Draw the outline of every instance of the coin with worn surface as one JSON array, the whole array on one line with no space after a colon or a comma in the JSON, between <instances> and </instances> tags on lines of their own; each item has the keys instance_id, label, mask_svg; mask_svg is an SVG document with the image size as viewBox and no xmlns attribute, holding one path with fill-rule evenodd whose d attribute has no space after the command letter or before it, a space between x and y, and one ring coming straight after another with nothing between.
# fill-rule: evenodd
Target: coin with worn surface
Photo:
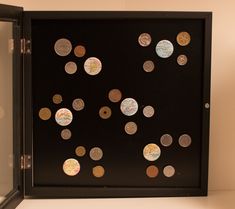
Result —
<instances>
[{"instance_id":1,"label":"coin with worn surface","mask_svg":"<svg viewBox=\"0 0 235 209\"><path fill-rule=\"evenodd\" d=\"M112 113L111 109L107 106L104 106L100 108L99 112L99 116L103 119L107 119L111 117Z\"/></svg>"},{"instance_id":2,"label":"coin with worn surface","mask_svg":"<svg viewBox=\"0 0 235 209\"><path fill-rule=\"evenodd\" d=\"M4 118L5 114L5 112L2 106L0 106L0 119Z\"/></svg>"},{"instance_id":3,"label":"coin with worn surface","mask_svg":"<svg viewBox=\"0 0 235 209\"><path fill-rule=\"evenodd\" d=\"M186 147L185 148L190 146L192 142L192 141L191 137L187 134L184 134L179 137L179 141L178 141L180 146L182 147Z\"/></svg>"},{"instance_id":4,"label":"coin with worn surface","mask_svg":"<svg viewBox=\"0 0 235 209\"><path fill-rule=\"evenodd\" d=\"M76 155L80 157L82 157L86 154L86 150L84 146L78 146L75 150Z\"/></svg>"},{"instance_id":5,"label":"coin with worn surface","mask_svg":"<svg viewBox=\"0 0 235 209\"><path fill-rule=\"evenodd\" d=\"M179 33L178 34L176 38L177 42L180 46L186 46L190 43L191 39L191 37L189 33L184 31Z\"/></svg>"},{"instance_id":6,"label":"coin with worn surface","mask_svg":"<svg viewBox=\"0 0 235 209\"><path fill-rule=\"evenodd\" d=\"M154 178L158 176L159 170L155 165L151 165L147 167L146 171L146 175L150 178Z\"/></svg>"},{"instance_id":7,"label":"coin with worn surface","mask_svg":"<svg viewBox=\"0 0 235 209\"><path fill-rule=\"evenodd\" d=\"M137 124L135 122L129 121L131 122L127 122L125 125L125 129L124 127L126 133L130 135L132 135L136 133L137 131Z\"/></svg>"},{"instance_id":8,"label":"coin with worn surface","mask_svg":"<svg viewBox=\"0 0 235 209\"><path fill-rule=\"evenodd\" d=\"M89 154L91 159L95 161L96 161L100 160L103 156L103 152L101 148L97 147L95 147L91 149Z\"/></svg>"},{"instance_id":9,"label":"coin with worn surface","mask_svg":"<svg viewBox=\"0 0 235 209\"><path fill-rule=\"evenodd\" d=\"M74 110L79 111L83 110L85 106L84 100L80 98L76 98L78 99L74 99L72 103L72 106Z\"/></svg>"},{"instance_id":10,"label":"coin with worn surface","mask_svg":"<svg viewBox=\"0 0 235 209\"><path fill-rule=\"evenodd\" d=\"M55 115L55 119L58 124L62 126L66 126L70 124L71 123L73 119L73 115L71 111L69 109L65 108L62 108L58 110Z\"/></svg>"},{"instance_id":11,"label":"coin with worn surface","mask_svg":"<svg viewBox=\"0 0 235 209\"><path fill-rule=\"evenodd\" d=\"M177 58L177 63L181 66L186 65L188 60L186 55L179 55Z\"/></svg>"},{"instance_id":12,"label":"coin with worn surface","mask_svg":"<svg viewBox=\"0 0 235 209\"><path fill-rule=\"evenodd\" d=\"M77 69L77 66L75 62L70 61L66 63L64 68L66 72L66 73L71 74L72 74L76 73Z\"/></svg>"},{"instance_id":13,"label":"coin with worn surface","mask_svg":"<svg viewBox=\"0 0 235 209\"><path fill-rule=\"evenodd\" d=\"M74 53L76 57L83 57L85 55L86 51L85 47L81 45L79 45L74 48Z\"/></svg>"},{"instance_id":14,"label":"coin with worn surface","mask_svg":"<svg viewBox=\"0 0 235 209\"><path fill-rule=\"evenodd\" d=\"M92 75L97 75L99 72L100 74L100 72L102 68L102 64L100 60L98 58L94 57L91 57L87 59L84 64L84 69L87 74Z\"/></svg>"},{"instance_id":15,"label":"coin with worn surface","mask_svg":"<svg viewBox=\"0 0 235 209\"><path fill-rule=\"evenodd\" d=\"M143 67L144 71L147 72L152 72L154 70L155 66L154 67L154 62L150 60L148 60L144 62Z\"/></svg>"},{"instance_id":16,"label":"coin with worn surface","mask_svg":"<svg viewBox=\"0 0 235 209\"><path fill-rule=\"evenodd\" d=\"M64 129L61 131L61 135L62 139L67 140L71 138L72 134L70 130L68 129Z\"/></svg>"},{"instance_id":17,"label":"coin with worn surface","mask_svg":"<svg viewBox=\"0 0 235 209\"><path fill-rule=\"evenodd\" d=\"M43 120L49 120L51 117L51 110L49 108L45 107L43 109L42 107L39 111L39 117Z\"/></svg>"},{"instance_id":18,"label":"coin with worn surface","mask_svg":"<svg viewBox=\"0 0 235 209\"><path fill-rule=\"evenodd\" d=\"M146 47L150 45L152 40L151 36L149 36L151 35L147 33L143 33L139 35L141 36L138 37L138 41L141 46Z\"/></svg>"},{"instance_id":19,"label":"coin with worn surface","mask_svg":"<svg viewBox=\"0 0 235 209\"><path fill-rule=\"evenodd\" d=\"M103 166L95 166L94 168L93 166L92 172L94 176L98 178L103 177L105 173L105 168L104 170Z\"/></svg>"},{"instance_id":20,"label":"coin with worn surface","mask_svg":"<svg viewBox=\"0 0 235 209\"><path fill-rule=\"evenodd\" d=\"M158 42L156 46L156 52L158 56L162 58L166 58L170 57L173 53L174 49L173 44L168 40L162 40Z\"/></svg>"},{"instance_id":21,"label":"coin with worn surface","mask_svg":"<svg viewBox=\"0 0 235 209\"><path fill-rule=\"evenodd\" d=\"M109 91L108 96L108 97L110 101L115 103L120 101L122 97L122 94L120 90L118 89L113 89Z\"/></svg>"},{"instance_id":22,"label":"coin with worn surface","mask_svg":"<svg viewBox=\"0 0 235 209\"><path fill-rule=\"evenodd\" d=\"M143 151L143 155L145 159L149 161L153 161L157 160L160 156L161 155L161 151L159 146L153 143L149 143L151 144L147 144L144 148Z\"/></svg>"},{"instance_id":23,"label":"coin with worn surface","mask_svg":"<svg viewBox=\"0 0 235 209\"><path fill-rule=\"evenodd\" d=\"M63 100L61 95L59 94L55 94L54 96L53 94L52 100L54 104L60 104Z\"/></svg>"},{"instance_id":24,"label":"coin with worn surface","mask_svg":"<svg viewBox=\"0 0 235 209\"><path fill-rule=\"evenodd\" d=\"M174 176L175 172L175 168L173 166L169 165L167 166L165 166L163 170L163 174L167 177L171 177Z\"/></svg>"},{"instance_id":25,"label":"coin with worn surface","mask_svg":"<svg viewBox=\"0 0 235 209\"><path fill-rule=\"evenodd\" d=\"M166 147L170 146L173 142L173 140L172 136L168 134L165 134L161 136L160 141L162 145Z\"/></svg>"},{"instance_id":26,"label":"coin with worn surface","mask_svg":"<svg viewBox=\"0 0 235 209\"><path fill-rule=\"evenodd\" d=\"M80 171L80 166L79 162L76 159L70 158L66 160L65 161L63 165L63 169L64 173L68 175L69 176L73 176L77 175Z\"/></svg>"},{"instance_id":27,"label":"coin with worn surface","mask_svg":"<svg viewBox=\"0 0 235 209\"><path fill-rule=\"evenodd\" d=\"M155 111L153 107L149 105L147 107L146 105L143 109L143 115L148 118L152 117L154 115Z\"/></svg>"},{"instance_id":28,"label":"coin with worn surface","mask_svg":"<svg viewBox=\"0 0 235 209\"><path fill-rule=\"evenodd\" d=\"M71 42L68 39L62 38L60 39L59 39L55 42L54 49L57 55L62 56L67 56L72 50L72 46Z\"/></svg>"},{"instance_id":29,"label":"coin with worn surface","mask_svg":"<svg viewBox=\"0 0 235 209\"><path fill-rule=\"evenodd\" d=\"M120 108L122 113L127 116L131 116L135 114L136 114L136 113L138 110L138 104L136 100L132 98L128 98L124 99L121 103Z\"/></svg>"}]
</instances>

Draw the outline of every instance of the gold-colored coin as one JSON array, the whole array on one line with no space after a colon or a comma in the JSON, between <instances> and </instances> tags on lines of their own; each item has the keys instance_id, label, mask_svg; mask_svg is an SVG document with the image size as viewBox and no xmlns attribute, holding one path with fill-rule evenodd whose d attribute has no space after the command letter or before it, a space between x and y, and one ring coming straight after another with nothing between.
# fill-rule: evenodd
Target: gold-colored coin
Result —
<instances>
[{"instance_id":1,"label":"gold-colored coin","mask_svg":"<svg viewBox=\"0 0 235 209\"><path fill-rule=\"evenodd\" d=\"M102 69L102 64L100 60L98 58L94 57L90 57L85 61L84 65L84 69L86 73L93 76L94 75L95 75L99 74Z\"/></svg>"},{"instance_id":2,"label":"gold-colored coin","mask_svg":"<svg viewBox=\"0 0 235 209\"><path fill-rule=\"evenodd\" d=\"M64 129L61 131L61 135L62 139L67 140L71 138L72 134L70 130L68 129Z\"/></svg>"},{"instance_id":3,"label":"gold-colored coin","mask_svg":"<svg viewBox=\"0 0 235 209\"><path fill-rule=\"evenodd\" d=\"M39 117L43 120L49 120L51 117L51 110L50 109L45 107L46 108L41 108L39 111Z\"/></svg>"},{"instance_id":4,"label":"gold-colored coin","mask_svg":"<svg viewBox=\"0 0 235 209\"><path fill-rule=\"evenodd\" d=\"M85 55L86 51L85 47L81 45L79 45L75 47L74 52L75 56L79 57L83 57Z\"/></svg>"},{"instance_id":5,"label":"gold-colored coin","mask_svg":"<svg viewBox=\"0 0 235 209\"><path fill-rule=\"evenodd\" d=\"M141 46L146 47L150 45L152 40L151 36L149 36L151 35L147 33L143 33L139 35L141 36L138 37L138 41Z\"/></svg>"},{"instance_id":6,"label":"gold-colored coin","mask_svg":"<svg viewBox=\"0 0 235 209\"><path fill-rule=\"evenodd\" d=\"M148 105L149 106L145 106L143 110L143 115L148 118L149 118L153 116L155 112L154 108L152 106Z\"/></svg>"},{"instance_id":7,"label":"gold-colored coin","mask_svg":"<svg viewBox=\"0 0 235 209\"><path fill-rule=\"evenodd\" d=\"M159 146L153 143L149 143L151 144L147 144L144 148L143 151L143 155L145 159L149 161L153 161L157 160L160 156L161 155L161 151Z\"/></svg>"},{"instance_id":8,"label":"gold-colored coin","mask_svg":"<svg viewBox=\"0 0 235 209\"><path fill-rule=\"evenodd\" d=\"M101 166L95 166L92 170L93 175L98 178L103 177L105 173L105 169Z\"/></svg>"},{"instance_id":9,"label":"gold-colored coin","mask_svg":"<svg viewBox=\"0 0 235 209\"><path fill-rule=\"evenodd\" d=\"M60 104L63 100L61 95L59 94L55 94L52 99L53 103L58 104Z\"/></svg>"},{"instance_id":10,"label":"gold-colored coin","mask_svg":"<svg viewBox=\"0 0 235 209\"><path fill-rule=\"evenodd\" d=\"M152 72L154 70L155 66L154 67L154 62L150 60L148 60L144 62L143 67L144 71L147 72Z\"/></svg>"},{"instance_id":11,"label":"gold-colored coin","mask_svg":"<svg viewBox=\"0 0 235 209\"><path fill-rule=\"evenodd\" d=\"M150 178L154 178L158 176L159 170L155 165L151 165L147 167L146 171L146 175Z\"/></svg>"},{"instance_id":12,"label":"gold-colored coin","mask_svg":"<svg viewBox=\"0 0 235 209\"><path fill-rule=\"evenodd\" d=\"M189 33L184 31L182 32L181 32L178 34L176 39L178 44L181 46L186 46L190 43L191 39L191 37Z\"/></svg>"},{"instance_id":13,"label":"gold-colored coin","mask_svg":"<svg viewBox=\"0 0 235 209\"><path fill-rule=\"evenodd\" d=\"M120 101L122 97L122 94L120 90L118 89L112 89L111 91L110 89L108 96L110 101L115 103Z\"/></svg>"},{"instance_id":14,"label":"gold-colored coin","mask_svg":"<svg viewBox=\"0 0 235 209\"><path fill-rule=\"evenodd\" d=\"M80 166L79 162L76 159L70 158L66 160L63 165L63 170L66 175L70 176L74 176L78 174L80 170Z\"/></svg>"},{"instance_id":15,"label":"gold-colored coin","mask_svg":"<svg viewBox=\"0 0 235 209\"><path fill-rule=\"evenodd\" d=\"M179 55L177 58L177 63L181 66L186 65L188 60L186 55Z\"/></svg>"},{"instance_id":16,"label":"gold-colored coin","mask_svg":"<svg viewBox=\"0 0 235 209\"><path fill-rule=\"evenodd\" d=\"M112 113L111 109L107 106L104 106L100 108L99 113L99 114L102 119L106 119L110 118Z\"/></svg>"},{"instance_id":17,"label":"gold-colored coin","mask_svg":"<svg viewBox=\"0 0 235 209\"><path fill-rule=\"evenodd\" d=\"M131 121L132 122L128 122L125 124L125 128L124 128L126 133L130 135L132 135L136 133L137 131L137 124L136 123Z\"/></svg>"},{"instance_id":18,"label":"gold-colored coin","mask_svg":"<svg viewBox=\"0 0 235 209\"><path fill-rule=\"evenodd\" d=\"M101 148L97 147L95 147L91 149L89 154L91 159L95 161L96 161L100 160L103 156L103 152Z\"/></svg>"},{"instance_id":19,"label":"gold-colored coin","mask_svg":"<svg viewBox=\"0 0 235 209\"><path fill-rule=\"evenodd\" d=\"M80 98L76 98L78 99L74 99L72 105L73 109L77 111L80 111L84 109L85 105L84 101Z\"/></svg>"},{"instance_id":20,"label":"gold-colored coin","mask_svg":"<svg viewBox=\"0 0 235 209\"><path fill-rule=\"evenodd\" d=\"M78 146L75 151L76 155L80 157L83 157L86 153L86 151L85 147L81 146Z\"/></svg>"}]
</instances>

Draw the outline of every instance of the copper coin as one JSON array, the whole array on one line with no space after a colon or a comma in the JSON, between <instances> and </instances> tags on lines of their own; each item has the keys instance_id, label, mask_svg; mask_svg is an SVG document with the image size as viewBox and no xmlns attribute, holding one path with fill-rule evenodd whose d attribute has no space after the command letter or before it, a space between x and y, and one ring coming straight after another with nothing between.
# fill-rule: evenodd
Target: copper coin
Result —
<instances>
[{"instance_id":1,"label":"copper coin","mask_svg":"<svg viewBox=\"0 0 235 209\"><path fill-rule=\"evenodd\" d=\"M85 55L86 51L85 47L81 45L79 45L75 47L74 52L75 56L79 57L83 57Z\"/></svg>"},{"instance_id":2,"label":"copper coin","mask_svg":"<svg viewBox=\"0 0 235 209\"><path fill-rule=\"evenodd\" d=\"M5 114L5 112L2 106L0 106L0 119L4 118Z\"/></svg>"},{"instance_id":3,"label":"copper coin","mask_svg":"<svg viewBox=\"0 0 235 209\"><path fill-rule=\"evenodd\" d=\"M187 134L184 134L179 137L179 141L178 141L180 146L185 148L190 146L192 142L192 141L191 137Z\"/></svg>"},{"instance_id":4,"label":"copper coin","mask_svg":"<svg viewBox=\"0 0 235 209\"><path fill-rule=\"evenodd\" d=\"M63 169L64 173L68 175L69 176L73 176L77 175L80 171L80 166L79 162L76 159L70 158L66 160L63 165Z\"/></svg>"},{"instance_id":5,"label":"copper coin","mask_svg":"<svg viewBox=\"0 0 235 209\"><path fill-rule=\"evenodd\" d=\"M177 58L177 63L181 66L186 65L188 60L186 55L179 55Z\"/></svg>"},{"instance_id":6,"label":"copper coin","mask_svg":"<svg viewBox=\"0 0 235 209\"><path fill-rule=\"evenodd\" d=\"M102 149L98 147L95 147L91 149L89 154L91 159L95 161L97 161L101 159L102 159L103 155L103 153Z\"/></svg>"},{"instance_id":7,"label":"copper coin","mask_svg":"<svg viewBox=\"0 0 235 209\"><path fill-rule=\"evenodd\" d=\"M109 91L108 97L110 101L115 103L120 101L122 97L122 94L120 90L118 89L113 89Z\"/></svg>"},{"instance_id":8,"label":"copper coin","mask_svg":"<svg viewBox=\"0 0 235 209\"><path fill-rule=\"evenodd\" d=\"M158 56L162 58L166 58L170 57L173 53L174 49L173 44L168 40L162 40L158 42L156 46L156 52Z\"/></svg>"},{"instance_id":9,"label":"copper coin","mask_svg":"<svg viewBox=\"0 0 235 209\"><path fill-rule=\"evenodd\" d=\"M145 106L143 110L143 115L148 118L149 118L153 116L155 112L154 108L152 106L148 105L149 106Z\"/></svg>"},{"instance_id":10,"label":"copper coin","mask_svg":"<svg viewBox=\"0 0 235 209\"><path fill-rule=\"evenodd\" d=\"M62 139L67 140L71 138L72 134L70 130L68 129L64 129L61 131L61 135Z\"/></svg>"},{"instance_id":11,"label":"copper coin","mask_svg":"<svg viewBox=\"0 0 235 209\"><path fill-rule=\"evenodd\" d=\"M43 120L49 120L51 117L51 110L50 109L45 107L46 108L41 108L39 111L39 117Z\"/></svg>"},{"instance_id":12,"label":"copper coin","mask_svg":"<svg viewBox=\"0 0 235 209\"><path fill-rule=\"evenodd\" d=\"M107 106L104 106L100 108L99 113L99 114L102 119L106 119L110 118L112 113L111 109Z\"/></svg>"},{"instance_id":13,"label":"copper coin","mask_svg":"<svg viewBox=\"0 0 235 209\"><path fill-rule=\"evenodd\" d=\"M102 68L102 64L100 60L98 58L94 57L91 57L87 59L84 64L84 69L87 74L92 75L97 75L99 72L100 74L100 72Z\"/></svg>"},{"instance_id":14,"label":"copper coin","mask_svg":"<svg viewBox=\"0 0 235 209\"><path fill-rule=\"evenodd\" d=\"M76 155L80 157L82 157L86 154L86 150L85 147L81 146L78 146L75 150Z\"/></svg>"},{"instance_id":15,"label":"copper coin","mask_svg":"<svg viewBox=\"0 0 235 209\"><path fill-rule=\"evenodd\" d=\"M181 46L186 46L190 43L191 39L191 37L189 33L184 31L179 33L178 32L177 39L176 37L177 43Z\"/></svg>"},{"instance_id":16,"label":"copper coin","mask_svg":"<svg viewBox=\"0 0 235 209\"><path fill-rule=\"evenodd\" d=\"M72 105L73 109L77 111L80 111L84 109L85 105L85 104L83 100L84 99L78 98L76 99L74 99Z\"/></svg>"},{"instance_id":17,"label":"copper coin","mask_svg":"<svg viewBox=\"0 0 235 209\"><path fill-rule=\"evenodd\" d=\"M128 122L125 124L125 128L124 128L126 133L130 135L132 135L136 133L137 131L137 124L136 123L131 121L132 122Z\"/></svg>"},{"instance_id":18,"label":"copper coin","mask_svg":"<svg viewBox=\"0 0 235 209\"><path fill-rule=\"evenodd\" d=\"M144 62L143 67L144 71L147 72L152 72L154 70L155 66L154 67L154 62L150 60L148 60Z\"/></svg>"},{"instance_id":19,"label":"copper coin","mask_svg":"<svg viewBox=\"0 0 235 209\"><path fill-rule=\"evenodd\" d=\"M55 119L58 124L62 126L66 126L70 124L71 123L73 119L73 115L71 111L69 109L65 108L62 108L58 110L55 115Z\"/></svg>"},{"instance_id":20,"label":"copper coin","mask_svg":"<svg viewBox=\"0 0 235 209\"><path fill-rule=\"evenodd\" d=\"M161 155L161 151L159 146L153 143L149 143L151 144L147 144L144 148L143 151L143 155L145 159L149 161L153 161L157 160L160 156Z\"/></svg>"},{"instance_id":21,"label":"copper coin","mask_svg":"<svg viewBox=\"0 0 235 209\"><path fill-rule=\"evenodd\" d=\"M60 104L63 100L61 95L59 94L55 94L52 99L53 103L58 104Z\"/></svg>"},{"instance_id":22,"label":"copper coin","mask_svg":"<svg viewBox=\"0 0 235 209\"><path fill-rule=\"evenodd\" d=\"M175 172L175 168L173 166L169 165L167 166L165 166L163 170L163 174L167 177L171 177L174 176Z\"/></svg>"},{"instance_id":23,"label":"copper coin","mask_svg":"<svg viewBox=\"0 0 235 209\"><path fill-rule=\"evenodd\" d=\"M168 147L173 143L173 139L171 135L167 134L165 134L161 136L160 141L163 146Z\"/></svg>"},{"instance_id":24,"label":"copper coin","mask_svg":"<svg viewBox=\"0 0 235 209\"><path fill-rule=\"evenodd\" d=\"M70 61L66 63L64 68L66 72L66 73L71 74L72 74L76 73L77 69L77 66L75 62Z\"/></svg>"},{"instance_id":25,"label":"copper coin","mask_svg":"<svg viewBox=\"0 0 235 209\"><path fill-rule=\"evenodd\" d=\"M94 176L98 178L103 177L105 173L105 169L101 166L95 166L94 168L93 166L92 172Z\"/></svg>"},{"instance_id":26,"label":"copper coin","mask_svg":"<svg viewBox=\"0 0 235 209\"><path fill-rule=\"evenodd\" d=\"M132 98L128 98L124 99L121 103L120 108L122 113L127 116L131 116L135 114L136 114L136 113L138 110L138 104L136 100Z\"/></svg>"},{"instance_id":27,"label":"copper coin","mask_svg":"<svg viewBox=\"0 0 235 209\"><path fill-rule=\"evenodd\" d=\"M67 56L72 50L72 46L71 42L68 39L62 38L60 39L59 39L55 42L54 49L57 55L62 56Z\"/></svg>"},{"instance_id":28,"label":"copper coin","mask_svg":"<svg viewBox=\"0 0 235 209\"><path fill-rule=\"evenodd\" d=\"M146 174L149 178L153 178L157 177L159 172L158 168L154 165L149 165L151 166L148 166L146 170Z\"/></svg>"},{"instance_id":29,"label":"copper coin","mask_svg":"<svg viewBox=\"0 0 235 209\"><path fill-rule=\"evenodd\" d=\"M147 33L143 33L139 35L141 36L138 37L138 41L141 46L146 47L150 45L152 40L151 36L149 36L151 35Z\"/></svg>"}]
</instances>

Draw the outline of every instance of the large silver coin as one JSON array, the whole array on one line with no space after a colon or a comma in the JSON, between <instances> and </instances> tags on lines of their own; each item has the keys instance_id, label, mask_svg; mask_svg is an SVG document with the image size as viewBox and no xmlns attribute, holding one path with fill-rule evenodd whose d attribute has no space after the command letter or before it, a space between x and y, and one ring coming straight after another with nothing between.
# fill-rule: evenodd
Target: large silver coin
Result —
<instances>
[{"instance_id":1,"label":"large silver coin","mask_svg":"<svg viewBox=\"0 0 235 209\"><path fill-rule=\"evenodd\" d=\"M187 134L184 134L179 137L179 141L178 141L180 146L185 148L190 146L192 142L192 141L191 137Z\"/></svg>"},{"instance_id":2,"label":"large silver coin","mask_svg":"<svg viewBox=\"0 0 235 209\"><path fill-rule=\"evenodd\" d=\"M152 39L151 38L150 34L146 33L144 33L140 34L140 36L138 37L138 41L141 46L145 47L150 45Z\"/></svg>"},{"instance_id":3,"label":"large silver coin","mask_svg":"<svg viewBox=\"0 0 235 209\"><path fill-rule=\"evenodd\" d=\"M103 155L103 153L102 149L98 147L95 147L91 149L89 154L91 159L95 161L97 161L101 159L102 159Z\"/></svg>"},{"instance_id":4,"label":"large silver coin","mask_svg":"<svg viewBox=\"0 0 235 209\"><path fill-rule=\"evenodd\" d=\"M154 62L150 60L148 60L144 62L143 67L144 71L147 72L152 72L154 70L155 66L154 67Z\"/></svg>"},{"instance_id":5,"label":"large silver coin","mask_svg":"<svg viewBox=\"0 0 235 209\"><path fill-rule=\"evenodd\" d=\"M171 177L174 176L175 172L175 168L173 166L169 165L167 166L165 166L163 170L163 174L167 177Z\"/></svg>"},{"instance_id":6,"label":"large silver coin","mask_svg":"<svg viewBox=\"0 0 235 209\"><path fill-rule=\"evenodd\" d=\"M77 66L75 62L70 61L66 63L64 68L66 72L66 73L70 74L74 74L77 70Z\"/></svg>"},{"instance_id":7,"label":"large silver coin","mask_svg":"<svg viewBox=\"0 0 235 209\"><path fill-rule=\"evenodd\" d=\"M71 42L68 39L62 38L60 39L59 39L55 42L54 49L57 55L62 56L67 56L72 50L72 46Z\"/></svg>"},{"instance_id":8,"label":"large silver coin","mask_svg":"<svg viewBox=\"0 0 235 209\"><path fill-rule=\"evenodd\" d=\"M143 115L148 118L149 118L153 116L155 112L154 108L152 106L148 105L149 106L145 106L143 110Z\"/></svg>"},{"instance_id":9,"label":"large silver coin","mask_svg":"<svg viewBox=\"0 0 235 209\"><path fill-rule=\"evenodd\" d=\"M156 52L158 56L162 58L166 58L170 57L173 53L174 49L173 44L168 40L162 40L158 42L156 46Z\"/></svg>"},{"instance_id":10,"label":"large silver coin","mask_svg":"<svg viewBox=\"0 0 235 209\"><path fill-rule=\"evenodd\" d=\"M80 111L84 109L85 105L84 101L80 98L76 98L78 99L74 99L72 105L73 109L77 111Z\"/></svg>"},{"instance_id":11,"label":"large silver coin","mask_svg":"<svg viewBox=\"0 0 235 209\"><path fill-rule=\"evenodd\" d=\"M78 174L80 170L80 166L79 162L76 159L70 158L66 160L63 165L63 170L66 175L70 176L74 176Z\"/></svg>"},{"instance_id":12,"label":"large silver coin","mask_svg":"<svg viewBox=\"0 0 235 209\"><path fill-rule=\"evenodd\" d=\"M135 114L138 110L138 104L136 100L132 98L128 98L124 99L121 103L120 108L122 113L127 116L131 116Z\"/></svg>"},{"instance_id":13,"label":"large silver coin","mask_svg":"<svg viewBox=\"0 0 235 209\"><path fill-rule=\"evenodd\" d=\"M99 72L100 74L100 72L102 68L102 64L100 60L98 58L94 57L91 57L87 59L84 64L84 69L87 74L92 75L97 75Z\"/></svg>"},{"instance_id":14,"label":"large silver coin","mask_svg":"<svg viewBox=\"0 0 235 209\"><path fill-rule=\"evenodd\" d=\"M165 134L161 136L160 141L163 146L167 147L171 145L173 141L173 140L172 136L168 134Z\"/></svg>"},{"instance_id":15,"label":"large silver coin","mask_svg":"<svg viewBox=\"0 0 235 209\"><path fill-rule=\"evenodd\" d=\"M144 148L143 151L143 155L145 159L149 161L153 161L157 160L160 156L161 155L161 151L159 146L153 143L149 143L151 144L147 144Z\"/></svg>"},{"instance_id":16,"label":"large silver coin","mask_svg":"<svg viewBox=\"0 0 235 209\"><path fill-rule=\"evenodd\" d=\"M69 109L65 108L62 108L58 110L55 115L55 119L58 124L62 126L66 126L70 124L71 123L73 119L73 115L71 111Z\"/></svg>"}]
</instances>

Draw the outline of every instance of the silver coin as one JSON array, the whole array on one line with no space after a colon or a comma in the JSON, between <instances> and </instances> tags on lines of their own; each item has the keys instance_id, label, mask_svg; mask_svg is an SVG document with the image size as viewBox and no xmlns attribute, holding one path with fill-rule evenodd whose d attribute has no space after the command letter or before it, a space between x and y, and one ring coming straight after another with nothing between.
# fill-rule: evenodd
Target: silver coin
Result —
<instances>
[{"instance_id":1,"label":"silver coin","mask_svg":"<svg viewBox=\"0 0 235 209\"><path fill-rule=\"evenodd\" d=\"M54 49L57 55L62 56L67 56L72 50L72 46L71 42L68 39L62 38L60 39L59 39L55 42Z\"/></svg>"},{"instance_id":2,"label":"silver coin","mask_svg":"<svg viewBox=\"0 0 235 209\"><path fill-rule=\"evenodd\" d=\"M162 58L166 58L170 57L173 53L174 49L173 44L168 40L162 40L158 42L156 46L156 52L158 56Z\"/></svg>"},{"instance_id":3,"label":"silver coin","mask_svg":"<svg viewBox=\"0 0 235 209\"><path fill-rule=\"evenodd\" d=\"M152 72L154 70L155 66L154 67L154 62L150 60L148 60L144 62L143 67L144 71L147 72Z\"/></svg>"},{"instance_id":4,"label":"silver coin","mask_svg":"<svg viewBox=\"0 0 235 209\"><path fill-rule=\"evenodd\" d=\"M100 60L98 58L94 57L91 57L87 59L84 64L84 69L87 74L92 75L97 75L99 72L100 74L100 72L102 68L102 64Z\"/></svg>"},{"instance_id":5,"label":"silver coin","mask_svg":"<svg viewBox=\"0 0 235 209\"><path fill-rule=\"evenodd\" d=\"M78 99L74 99L72 105L73 109L77 111L80 111L84 109L85 105L84 100L80 98L76 98Z\"/></svg>"},{"instance_id":6,"label":"silver coin","mask_svg":"<svg viewBox=\"0 0 235 209\"><path fill-rule=\"evenodd\" d=\"M149 106L145 106L143 110L143 115L148 118L149 118L153 116L155 112L154 108L152 106L148 105Z\"/></svg>"},{"instance_id":7,"label":"silver coin","mask_svg":"<svg viewBox=\"0 0 235 209\"><path fill-rule=\"evenodd\" d=\"M77 70L77 66L75 62L70 61L66 63L64 68L66 72L66 73L70 74L74 74Z\"/></svg>"},{"instance_id":8,"label":"silver coin","mask_svg":"<svg viewBox=\"0 0 235 209\"><path fill-rule=\"evenodd\" d=\"M69 176L73 176L77 175L80 171L80 166L79 162L76 159L70 158L66 160L65 159L63 166L63 170L65 174Z\"/></svg>"},{"instance_id":9,"label":"silver coin","mask_svg":"<svg viewBox=\"0 0 235 209\"><path fill-rule=\"evenodd\" d=\"M190 146L192 142L192 141L191 137L187 134L184 134L179 137L179 141L178 141L180 146L185 148Z\"/></svg>"},{"instance_id":10,"label":"silver coin","mask_svg":"<svg viewBox=\"0 0 235 209\"><path fill-rule=\"evenodd\" d=\"M162 145L166 147L170 146L173 142L173 140L172 136L168 134L165 134L161 136L160 141Z\"/></svg>"},{"instance_id":11,"label":"silver coin","mask_svg":"<svg viewBox=\"0 0 235 209\"><path fill-rule=\"evenodd\" d=\"M138 37L138 41L141 46L145 47L150 45L152 40L151 36L149 36L151 35L147 33L143 33L139 35L141 36Z\"/></svg>"},{"instance_id":12,"label":"silver coin","mask_svg":"<svg viewBox=\"0 0 235 209\"><path fill-rule=\"evenodd\" d=\"M136 100L132 98L128 98L124 99L121 103L120 108L122 113L127 116L131 116L135 114L138 110L138 104Z\"/></svg>"},{"instance_id":13,"label":"silver coin","mask_svg":"<svg viewBox=\"0 0 235 209\"><path fill-rule=\"evenodd\" d=\"M153 161L157 160L160 156L161 155L161 151L159 146L153 143L149 143L151 144L147 144L144 148L143 151L143 155L145 159L149 161Z\"/></svg>"},{"instance_id":14,"label":"silver coin","mask_svg":"<svg viewBox=\"0 0 235 209\"><path fill-rule=\"evenodd\" d=\"M177 58L177 63L181 66L186 65L188 60L186 55L179 55Z\"/></svg>"},{"instance_id":15,"label":"silver coin","mask_svg":"<svg viewBox=\"0 0 235 209\"><path fill-rule=\"evenodd\" d=\"M0 119L4 118L5 114L5 112L2 106L0 106Z\"/></svg>"},{"instance_id":16,"label":"silver coin","mask_svg":"<svg viewBox=\"0 0 235 209\"><path fill-rule=\"evenodd\" d=\"M71 138L72 134L70 130L68 129L64 129L61 131L61 135L62 139L67 140Z\"/></svg>"},{"instance_id":17,"label":"silver coin","mask_svg":"<svg viewBox=\"0 0 235 209\"><path fill-rule=\"evenodd\" d=\"M127 122L125 125L125 128L124 129L127 134L132 135L136 133L137 131L137 124L135 122L129 121L131 122Z\"/></svg>"},{"instance_id":18,"label":"silver coin","mask_svg":"<svg viewBox=\"0 0 235 209\"><path fill-rule=\"evenodd\" d=\"M95 161L97 161L101 159L102 159L103 155L103 153L102 149L98 147L95 147L91 149L89 154L91 159Z\"/></svg>"},{"instance_id":19,"label":"silver coin","mask_svg":"<svg viewBox=\"0 0 235 209\"><path fill-rule=\"evenodd\" d=\"M171 177L174 176L175 172L175 168L173 166L169 165L167 166L165 166L163 170L163 174L167 177Z\"/></svg>"},{"instance_id":20,"label":"silver coin","mask_svg":"<svg viewBox=\"0 0 235 209\"><path fill-rule=\"evenodd\" d=\"M71 111L69 109L65 108L62 108L58 110L55 115L55 119L58 124L62 126L66 126L70 124L71 123L73 119L73 115Z\"/></svg>"}]
</instances>

